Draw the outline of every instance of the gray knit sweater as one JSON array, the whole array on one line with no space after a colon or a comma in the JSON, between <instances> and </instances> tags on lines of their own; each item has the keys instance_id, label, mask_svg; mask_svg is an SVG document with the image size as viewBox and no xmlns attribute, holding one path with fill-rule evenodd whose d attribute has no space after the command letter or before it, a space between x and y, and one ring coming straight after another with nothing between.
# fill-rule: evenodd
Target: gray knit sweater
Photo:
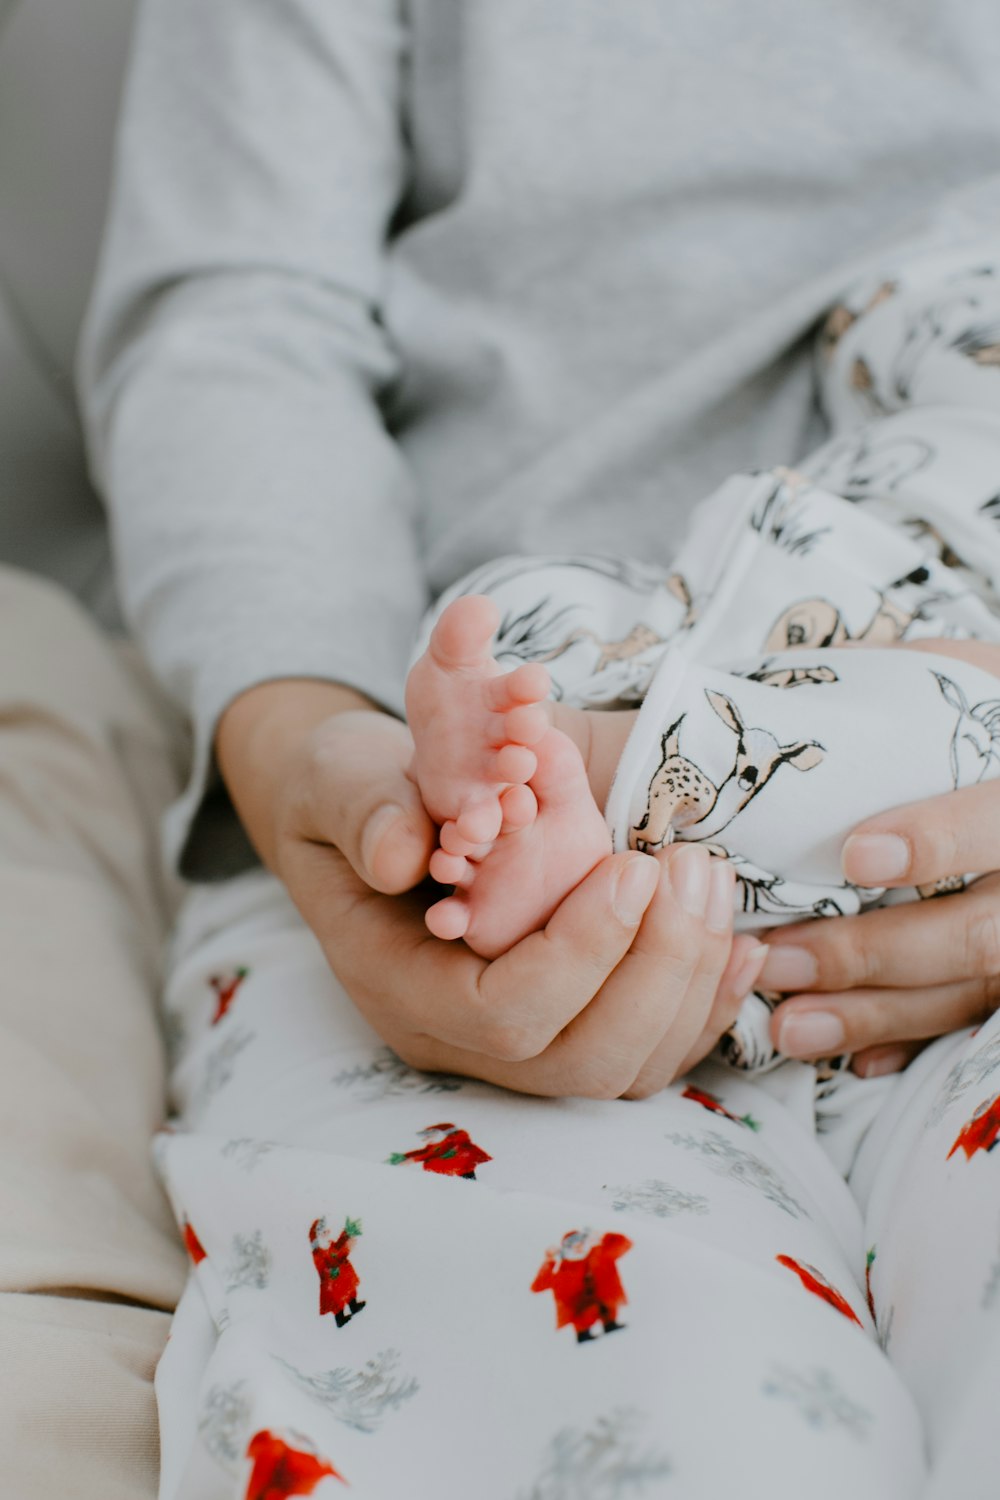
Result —
<instances>
[{"instance_id":1,"label":"gray knit sweater","mask_svg":"<svg viewBox=\"0 0 1000 1500\"><path fill-rule=\"evenodd\" d=\"M731 472L795 460L824 436L811 378L809 333L843 286L890 244L1000 231L1000 30L995 0L326 0L144 0L123 116L112 215L80 366L94 473L110 504L125 608L163 682L195 720L196 756L189 791L170 819L169 844L190 874L223 875L246 859L212 772L211 737L221 709L240 691L267 678L310 675L352 684L397 710L415 626L429 596L476 563L503 552L608 551L669 560L693 503Z\"/></svg>"}]
</instances>

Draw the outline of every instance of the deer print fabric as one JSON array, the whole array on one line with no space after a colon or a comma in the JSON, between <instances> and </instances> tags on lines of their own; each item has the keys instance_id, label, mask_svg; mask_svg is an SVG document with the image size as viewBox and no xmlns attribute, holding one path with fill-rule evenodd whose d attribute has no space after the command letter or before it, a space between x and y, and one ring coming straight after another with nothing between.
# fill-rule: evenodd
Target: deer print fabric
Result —
<instances>
[{"instance_id":1,"label":"deer print fabric","mask_svg":"<svg viewBox=\"0 0 1000 1500\"><path fill-rule=\"evenodd\" d=\"M538 1100L406 1067L361 1019L277 881L261 871L190 893L170 959L164 1023L172 1053L172 1115L155 1153L192 1265L157 1382L164 1453L161 1500L433 1496L438 1500L626 1500L758 1492L772 1500L988 1499L1000 1462L994 1410L1000 1340L1000 1020L935 1042L901 1076L859 1081L837 1060L816 1068L775 1058L768 1036L773 997L752 995L719 1056L647 1102ZM926 254L852 289L824 325L817 348L818 392L832 428L829 443L794 468L731 478L699 510L670 571L612 558L501 559L453 590L491 593L501 608L498 659L547 662L559 697L576 706L641 706L606 809L617 846L656 849L672 839L700 840L736 868L741 925L860 910L883 894L843 885L837 849L851 823L887 805L993 777L1000 766L1000 682L948 658L882 650L898 640L943 635L998 639L996 584L1000 576L1000 276L990 257Z\"/></svg>"},{"instance_id":2,"label":"deer print fabric","mask_svg":"<svg viewBox=\"0 0 1000 1500\"><path fill-rule=\"evenodd\" d=\"M581 707L644 705L605 811L617 846L653 851L676 839L698 840L735 868L741 928L857 912L886 894L844 884L838 852L852 825L890 806L973 783L1000 772L1000 684L989 675L954 661L872 649L929 637L1000 638L1000 261L976 254L928 253L853 290L824 325L818 349L820 395L835 436L799 467L732 478L700 506L670 571L607 558L505 559L482 569L448 593L488 592L502 609L496 648L500 662L545 661L554 680L554 697ZM773 997L751 996L721 1050L727 1062L753 1071L781 1064L769 1038ZM836 1091L825 1079L821 1113L832 1124Z\"/></svg>"}]
</instances>

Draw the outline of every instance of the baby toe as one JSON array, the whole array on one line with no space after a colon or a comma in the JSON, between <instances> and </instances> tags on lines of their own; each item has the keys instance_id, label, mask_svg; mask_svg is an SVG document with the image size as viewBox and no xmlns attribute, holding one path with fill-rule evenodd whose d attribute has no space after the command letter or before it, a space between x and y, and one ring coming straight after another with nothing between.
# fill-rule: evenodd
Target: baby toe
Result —
<instances>
[{"instance_id":1,"label":"baby toe","mask_svg":"<svg viewBox=\"0 0 1000 1500\"><path fill-rule=\"evenodd\" d=\"M503 719L504 741L518 745L531 746L539 742L551 727L550 715L546 708L537 704L519 706L506 713Z\"/></svg>"},{"instance_id":2,"label":"baby toe","mask_svg":"<svg viewBox=\"0 0 1000 1500\"><path fill-rule=\"evenodd\" d=\"M439 665L447 669L493 664L488 647L499 622L499 612L494 602L484 596L468 595L454 600L446 607L435 625L430 642L430 652Z\"/></svg>"},{"instance_id":3,"label":"baby toe","mask_svg":"<svg viewBox=\"0 0 1000 1500\"><path fill-rule=\"evenodd\" d=\"M526 783L534 775L537 765L537 758L533 751L522 745L506 745L496 753L496 767L498 778L504 782L514 784Z\"/></svg>"},{"instance_id":4,"label":"baby toe","mask_svg":"<svg viewBox=\"0 0 1000 1500\"><path fill-rule=\"evenodd\" d=\"M500 797L503 816L501 833L513 833L530 826L537 814L538 807L537 800L530 787L523 785L510 786Z\"/></svg>"},{"instance_id":5,"label":"baby toe","mask_svg":"<svg viewBox=\"0 0 1000 1500\"><path fill-rule=\"evenodd\" d=\"M426 926L433 936L446 941L452 941L463 937L469 926L469 913L465 902L455 896L450 896L432 905L425 914Z\"/></svg>"},{"instance_id":6,"label":"baby toe","mask_svg":"<svg viewBox=\"0 0 1000 1500\"><path fill-rule=\"evenodd\" d=\"M466 840L474 848L489 843L496 838L499 833L502 820L502 814L498 798L491 797L474 803L463 810L455 822L455 830L460 839ZM451 849L449 852L466 852Z\"/></svg>"},{"instance_id":7,"label":"baby toe","mask_svg":"<svg viewBox=\"0 0 1000 1500\"><path fill-rule=\"evenodd\" d=\"M446 821L440 829L439 840L441 849L449 855L462 856L468 858L476 855L479 850L479 844L462 836L455 821Z\"/></svg>"},{"instance_id":8,"label":"baby toe","mask_svg":"<svg viewBox=\"0 0 1000 1500\"><path fill-rule=\"evenodd\" d=\"M539 703L548 696L551 686L551 679L547 670L540 663L527 663L494 680L489 687L491 706L501 712L518 705Z\"/></svg>"},{"instance_id":9,"label":"baby toe","mask_svg":"<svg viewBox=\"0 0 1000 1500\"><path fill-rule=\"evenodd\" d=\"M467 859L460 855L450 854L439 848L432 854L429 864L429 870L433 879L442 885L459 886L468 878L471 868Z\"/></svg>"}]
</instances>

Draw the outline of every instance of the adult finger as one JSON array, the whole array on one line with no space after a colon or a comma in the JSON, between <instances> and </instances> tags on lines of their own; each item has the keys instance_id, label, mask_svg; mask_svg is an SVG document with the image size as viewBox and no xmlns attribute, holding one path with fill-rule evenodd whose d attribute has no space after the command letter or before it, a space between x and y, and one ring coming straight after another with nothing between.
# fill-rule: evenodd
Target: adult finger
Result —
<instances>
[{"instance_id":1,"label":"adult finger","mask_svg":"<svg viewBox=\"0 0 1000 1500\"><path fill-rule=\"evenodd\" d=\"M932 900L878 909L856 916L821 920L769 933L769 952L761 976L761 986L781 992L835 992L865 988L898 988L907 990L968 980L985 981L1000 972L1000 875L982 877L962 893Z\"/></svg>"},{"instance_id":2,"label":"adult finger","mask_svg":"<svg viewBox=\"0 0 1000 1500\"><path fill-rule=\"evenodd\" d=\"M897 642L895 648L923 652L967 662L1000 677L1000 645L976 640L957 640L949 638L923 638L925 639Z\"/></svg>"},{"instance_id":3,"label":"adult finger","mask_svg":"<svg viewBox=\"0 0 1000 1500\"><path fill-rule=\"evenodd\" d=\"M874 886L929 885L947 877L996 869L1000 863L1000 780L983 782L916 803L903 805L858 824L845 842L842 858L845 877L856 884Z\"/></svg>"},{"instance_id":4,"label":"adult finger","mask_svg":"<svg viewBox=\"0 0 1000 1500\"><path fill-rule=\"evenodd\" d=\"M855 1070L866 1076L898 1070L932 1037L980 1023L993 1013L1000 999L1000 978L990 978L903 990L862 988L842 993L801 995L783 1002L772 1017L771 1032L774 1043L785 1056L811 1060L845 1051L855 1054Z\"/></svg>"},{"instance_id":5,"label":"adult finger","mask_svg":"<svg viewBox=\"0 0 1000 1500\"><path fill-rule=\"evenodd\" d=\"M594 1001L557 1040L561 1066L587 1095L645 1097L665 1086L703 1029L730 952L734 903L734 880L731 867L694 844L675 844L656 857L662 869L656 895L626 956Z\"/></svg>"},{"instance_id":6,"label":"adult finger","mask_svg":"<svg viewBox=\"0 0 1000 1500\"><path fill-rule=\"evenodd\" d=\"M729 959L720 981L705 1025L691 1048L681 1061L674 1076L683 1076L707 1056L736 1019L744 1001L755 987L768 952L767 946L750 934L741 934L734 939ZM673 1080L667 1078L661 1087Z\"/></svg>"},{"instance_id":7,"label":"adult finger","mask_svg":"<svg viewBox=\"0 0 1000 1500\"><path fill-rule=\"evenodd\" d=\"M676 845L647 863L660 866L659 883L634 941L588 1005L535 1056L516 1060L474 1064L477 1075L518 1090L545 1095L611 1098L646 1095L670 1081L711 1005L729 951L733 906L731 873L695 845ZM667 1032L680 1021L672 1064L656 1063L644 1072Z\"/></svg>"},{"instance_id":8,"label":"adult finger","mask_svg":"<svg viewBox=\"0 0 1000 1500\"><path fill-rule=\"evenodd\" d=\"M543 931L531 935L491 964L460 943L445 943L431 937L424 924L421 892L409 897L386 897L368 889L343 859L317 858L311 879L298 882L309 890L306 919L317 933L332 966L355 1001L381 1032L393 1024L397 1030L508 1062L536 1057L593 998L626 953L655 889L659 871L656 862L641 854L610 855L566 898Z\"/></svg>"}]
</instances>

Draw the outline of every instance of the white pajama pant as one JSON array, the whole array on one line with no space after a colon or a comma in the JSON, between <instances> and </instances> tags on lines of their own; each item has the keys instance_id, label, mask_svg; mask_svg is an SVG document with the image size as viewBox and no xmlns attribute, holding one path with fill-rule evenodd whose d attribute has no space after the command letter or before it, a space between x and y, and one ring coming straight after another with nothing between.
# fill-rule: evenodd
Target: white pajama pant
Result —
<instances>
[{"instance_id":1,"label":"white pajama pant","mask_svg":"<svg viewBox=\"0 0 1000 1500\"><path fill-rule=\"evenodd\" d=\"M767 997L751 1002L727 1048L740 1069L711 1062L644 1103L537 1100L405 1068L359 1017L279 884L259 872L190 895L176 939L165 1012L174 1047L174 1122L158 1139L157 1156L193 1265L158 1381L163 1437L162 1500L265 1500L349 1492L369 1500L630 1500L633 1496L984 1500L996 1492L1000 1453L994 1409L1000 1370L1000 1020L935 1042L901 1076L864 1082L847 1073L774 1060L766 1038ZM994 775L1000 762L1000 693L994 678L945 657L846 648L943 633L997 639L997 621L981 597L1000 574L993 531L1000 504L1000 375L967 334L969 312L989 303L982 269L930 262L881 298L863 290L821 384L837 436L798 472L734 478L702 509L671 573L603 558L495 562L458 589L490 590L502 605L501 656L548 661L560 695L581 705L642 703L607 809L617 846L657 848L672 835L700 839L736 865L743 923L856 910L881 896L843 884L838 848L851 823L884 807Z\"/></svg>"},{"instance_id":2,"label":"white pajama pant","mask_svg":"<svg viewBox=\"0 0 1000 1500\"><path fill-rule=\"evenodd\" d=\"M158 1377L164 1456L162 1497L203 1500L349 1492L360 1497L511 1500L744 1494L865 1500L993 1496L1000 1453L993 1410L1000 1371L1000 1186L1000 1017L978 1032L941 1039L899 1077L856 1084L874 1117L847 1186L813 1130L813 1069L791 1062L760 1080L711 1063L644 1103L533 1100L470 1081L415 1073L401 1064L359 1017L278 883L261 872L192 895L182 921L166 1006L176 1047L175 1094L184 1130L161 1135L157 1155L194 1267ZM349 1226L345 1260L329 1252Z\"/></svg>"}]
</instances>

